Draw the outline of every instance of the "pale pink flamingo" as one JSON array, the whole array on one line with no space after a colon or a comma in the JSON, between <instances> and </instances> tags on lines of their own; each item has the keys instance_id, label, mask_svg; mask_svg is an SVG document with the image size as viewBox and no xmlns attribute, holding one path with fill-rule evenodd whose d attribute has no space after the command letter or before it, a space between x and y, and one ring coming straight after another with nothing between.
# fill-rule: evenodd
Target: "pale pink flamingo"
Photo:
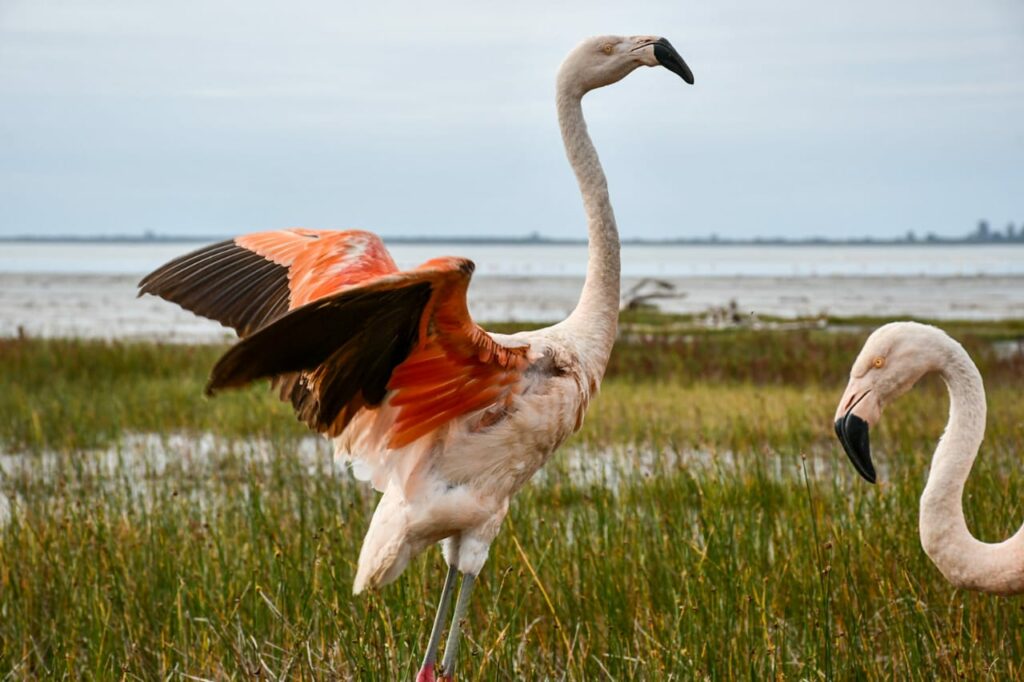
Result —
<instances>
[{"instance_id":1,"label":"pale pink flamingo","mask_svg":"<svg viewBox=\"0 0 1024 682\"><path fill-rule=\"evenodd\" d=\"M960 344L936 327L910 322L885 324L870 335L853 366L849 383L837 409L835 428L841 442L857 471L872 484L876 476L870 453L869 428L879 421L884 407L907 391L923 376L932 372L938 373L947 386L950 398L950 414L946 430L933 455L930 472L920 502L919 522L922 547L943 575L956 587L1003 595L1024 593L1024 526L1002 543L985 543L974 538L967 527L962 506L962 498L965 484L983 439L986 422L986 401L982 378L976 366Z\"/></svg>"},{"instance_id":2,"label":"pale pink flamingo","mask_svg":"<svg viewBox=\"0 0 1024 682\"><path fill-rule=\"evenodd\" d=\"M439 541L449 568L418 680L432 680L440 637L458 573L463 578L441 669L442 678L453 677L460 631L472 587L509 508L510 498L581 425L589 400L599 387L616 334L620 278L619 240L604 173L582 117L581 99L588 91L619 81L639 66L663 65L692 84L692 72L664 38L605 36L586 39L568 55L557 76L557 111L567 155L580 185L589 231L589 267L578 305L566 320L549 328L507 335L488 333L471 320L465 296L474 264L455 256L431 260L412 270L399 271L380 239L369 232L289 229L247 235L207 247L168 263L141 280L140 293L154 294L234 328L243 339L216 362L207 387L208 394L268 377L307 425L333 439L338 454L352 461L355 476L369 480L383 494L363 542L353 592L384 585L396 579L413 557Z\"/></svg>"}]
</instances>

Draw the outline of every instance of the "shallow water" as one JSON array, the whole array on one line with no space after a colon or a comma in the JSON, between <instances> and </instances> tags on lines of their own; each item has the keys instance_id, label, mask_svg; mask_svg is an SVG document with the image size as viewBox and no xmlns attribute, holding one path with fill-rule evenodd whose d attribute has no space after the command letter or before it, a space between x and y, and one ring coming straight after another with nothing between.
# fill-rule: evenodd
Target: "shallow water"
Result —
<instances>
[{"instance_id":1,"label":"shallow water","mask_svg":"<svg viewBox=\"0 0 1024 682\"><path fill-rule=\"evenodd\" d=\"M294 457L310 475L322 471L344 474L344 466L333 464L331 446L326 440L312 436L289 442L288 452L282 453L278 445L260 439L232 440L218 438L211 435L162 434L146 433L128 435L112 447L69 453L46 452L38 453L0 453L0 524L9 521L12 506L24 501L25 491L40 485L57 485L71 492L87 491L92 495L124 490L136 501L144 505L149 495L155 488L170 485L188 487L188 493L197 504L203 504L213 488L208 482L223 478L227 465L233 465L236 471L256 467L268 471L274 460L283 456ZM231 488L240 494L248 495L248 486L244 483ZM61 503L65 496L52 496L55 504Z\"/></svg>"},{"instance_id":2,"label":"shallow water","mask_svg":"<svg viewBox=\"0 0 1024 682\"><path fill-rule=\"evenodd\" d=\"M286 445L259 439L234 440L202 435L141 433L128 435L112 447L72 453L0 453L0 525L9 522L13 507L24 503L28 493L38 500L40 486L48 490L47 509L66 503L68 494L55 495L50 488L57 486L64 492L92 496L116 492L125 493L145 509L152 492L172 486L201 508L228 485L232 494L249 495L249 483L228 478L259 471L269 472L277 459L290 456L309 475L334 475L339 485L369 487L351 476L348 463L334 459L330 442L315 435L288 441ZM624 445L596 448L579 446L564 448L533 479L532 485L568 485L584 489L596 487L617 491L623 486L677 470L700 474L757 467L759 475L774 480L802 480L805 463L808 477L821 480L847 474L845 462L836 457L833 449L810 453L805 460L772 452L748 453Z\"/></svg>"},{"instance_id":3,"label":"shallow water","mask_svg":"<svg viewBox=\"0 0 1024 682\"><path fill-rule=\"evenodd\" d=\"M1024 245L762 245L724 246L626 243L622 249L623 275L628 278L657 277L825 277L834 276L941 277L1024 276ZM51 242L41 243L9 242L0 244L0 273L41 273L121 275L140 276L178 256L204 246L208 242L148 242L126 243ZM438 242L427 244L388 244L388 248L399 267L410 268L437 256L456 255L472 259L477 265L476 275L506 278L582 277L586 273L587 249L585 244L552 245L522 244L494 245Z\"/></svg>"},{"instance_id":4,"label":"shallow water","mask_svg":"<svg viewBox=\"0 0 1024 682\"><path fill-rule=\"evenodd\" d=\"M813 317L825 314L833 316L870 316L992 320L1024 317L1024 277L987 276L962 278L872 277L827 277L809 278L733 277L676 278L667 280L677 296L656 301L665 312L703 315L713 309L723 309L735 300L739 316ZM214 322L196 316L154 296L136 297L137 277L124 275L0 274L0 336L28 335L49 337L132 338L179 342L204 342L234 339L234 333ZM528 321L549 322L563 319L575 306L583 281L574 277L509 278L480 276L473 281L468 295L472 316L483 321ZM625 292L639 280L627 278L622 283Z\"/></svg>"},{"instance_id":5,"label":"shallow water","mask_svg":"<svg viewBox=\"0 0 1024 682\"><path fill-rule=\"evenodd\" d=\"M655 301L665 312L700 314L735 303L740 316L812 317L820 315L845 316L924 317L938 319L1003 319L1024 317L1024 246L696 246L627 244L623 249L623 293L648 277L664 281L671 289L670 296ZM138 338L185 342L219 341L233 338L233 333L214 322L196 317L155 297L136 298L138 278L168 260L199 247L202 243L6 243L0 244L0 336L24 334L53 337ZM398 244L389 247L400 267L410 267L439 254L460 254L477 261L477 274L468 294L471 313L481 321L556 321L564 318L576 305L585 272L587 253L585 245L491 245L438 243L425 245Z\"/></svg>"}]
</instances>

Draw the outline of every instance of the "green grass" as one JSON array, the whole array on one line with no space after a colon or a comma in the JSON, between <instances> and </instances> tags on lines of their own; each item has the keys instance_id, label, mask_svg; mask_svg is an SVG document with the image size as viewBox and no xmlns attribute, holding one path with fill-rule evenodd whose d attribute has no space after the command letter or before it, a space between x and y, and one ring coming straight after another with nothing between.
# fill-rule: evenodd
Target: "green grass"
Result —
<instances>
[{"instance_id":1,"label":"green grass","mask_svg":"<svg viewBox=\"0 0 1024 682\"><path fill-rule=\"evenodd\" d=\"M477 586L460 667L463 679L991 678L1024 677L1024 602L952 590L922 552L917 540L917 500L932 449L945 423L946 401L941 383L931 380L893 406L873 439L883 482L873 487L858 479L833 441L830 420L864 331L679 332L680 319L658 328L656 319L617 347L606 382L581 432L516 501ZM0 678L238 679L270 677L411 679L426 638L445 568L438 551L428 551L391 587L363 598L350 597L355 559L377 496L322 456L294 454L309 445L305 430L262 386L205 400L201 386L221 348L24 340L0 344L0 443L29 463L0 476L0 492L16 501L0 531ZM1023 362L993 352L990 341L1016 337L1021 326L948 325L974 355L986 378L990 405L988 437L965 493L968 523L983 540L1003 539L1024 520L1020 443L1024 440ZM579 463L593 463L597 477L579 481ZM139 444L137 434L155 434L169 458L151 443Z\"/></svg>"}]
</instances>

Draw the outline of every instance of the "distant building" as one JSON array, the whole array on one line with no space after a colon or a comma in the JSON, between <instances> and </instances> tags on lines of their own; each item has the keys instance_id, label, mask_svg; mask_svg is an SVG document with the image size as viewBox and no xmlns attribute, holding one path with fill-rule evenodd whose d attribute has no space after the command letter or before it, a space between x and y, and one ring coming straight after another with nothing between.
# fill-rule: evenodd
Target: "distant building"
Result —
<instances>
[{"instance_id":1,"label":"distant building","mask_svg":"<svg viewBox=\"0 0 1024 682\"><path fill-rule=\"evenodd\" d=\"M989 241L991 238L991 232L989 224L986 220L979 220L977 228L974 237L977 241Z\"/></svg>"}]
</instances>

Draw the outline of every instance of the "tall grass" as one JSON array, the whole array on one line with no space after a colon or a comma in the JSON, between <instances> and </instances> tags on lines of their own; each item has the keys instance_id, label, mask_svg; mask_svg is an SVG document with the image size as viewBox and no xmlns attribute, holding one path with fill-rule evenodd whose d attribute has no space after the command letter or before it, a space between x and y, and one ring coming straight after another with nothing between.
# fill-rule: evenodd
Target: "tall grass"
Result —
<instances>
[{"instance_id":1,"label":"tall grass","mask_svg":"<svg viewBox=\"0 0 1024 682\"><path fill-rule=\"evenodd\" d=\"M621 345L583 431L516 500L475 592L461 664L464 679L811 679L1000 679L1024 676L1024 608L1016 601L952 590L922 553L917 540L917 500L930 454L947 415L942 385L932 380L891 408L874 440L883 481L872 487L857 478L832 440L828 423L863 333L812 332L656 334ZM200 396L205 373L221 348L20 340L0 346L0 437L7 451L27 453L1 470L0 492L13 502L0 530L0 674L16 678L215 678L393 679L413 676L445 571L438 552L428 551L392 586L366 597L350 597L354 562L377 496L332 463L326 448L309 453L303 428L260 387L207 401ZM1019 444L1024 440L1021 362L992 352L981 327L966 342L986 374L990 405L988 437L964 496L969 525L984 540L1002 539L1024 520ZM139 433L164 434L143 446L129 436Z\"/></svg>"}]
</instances>

